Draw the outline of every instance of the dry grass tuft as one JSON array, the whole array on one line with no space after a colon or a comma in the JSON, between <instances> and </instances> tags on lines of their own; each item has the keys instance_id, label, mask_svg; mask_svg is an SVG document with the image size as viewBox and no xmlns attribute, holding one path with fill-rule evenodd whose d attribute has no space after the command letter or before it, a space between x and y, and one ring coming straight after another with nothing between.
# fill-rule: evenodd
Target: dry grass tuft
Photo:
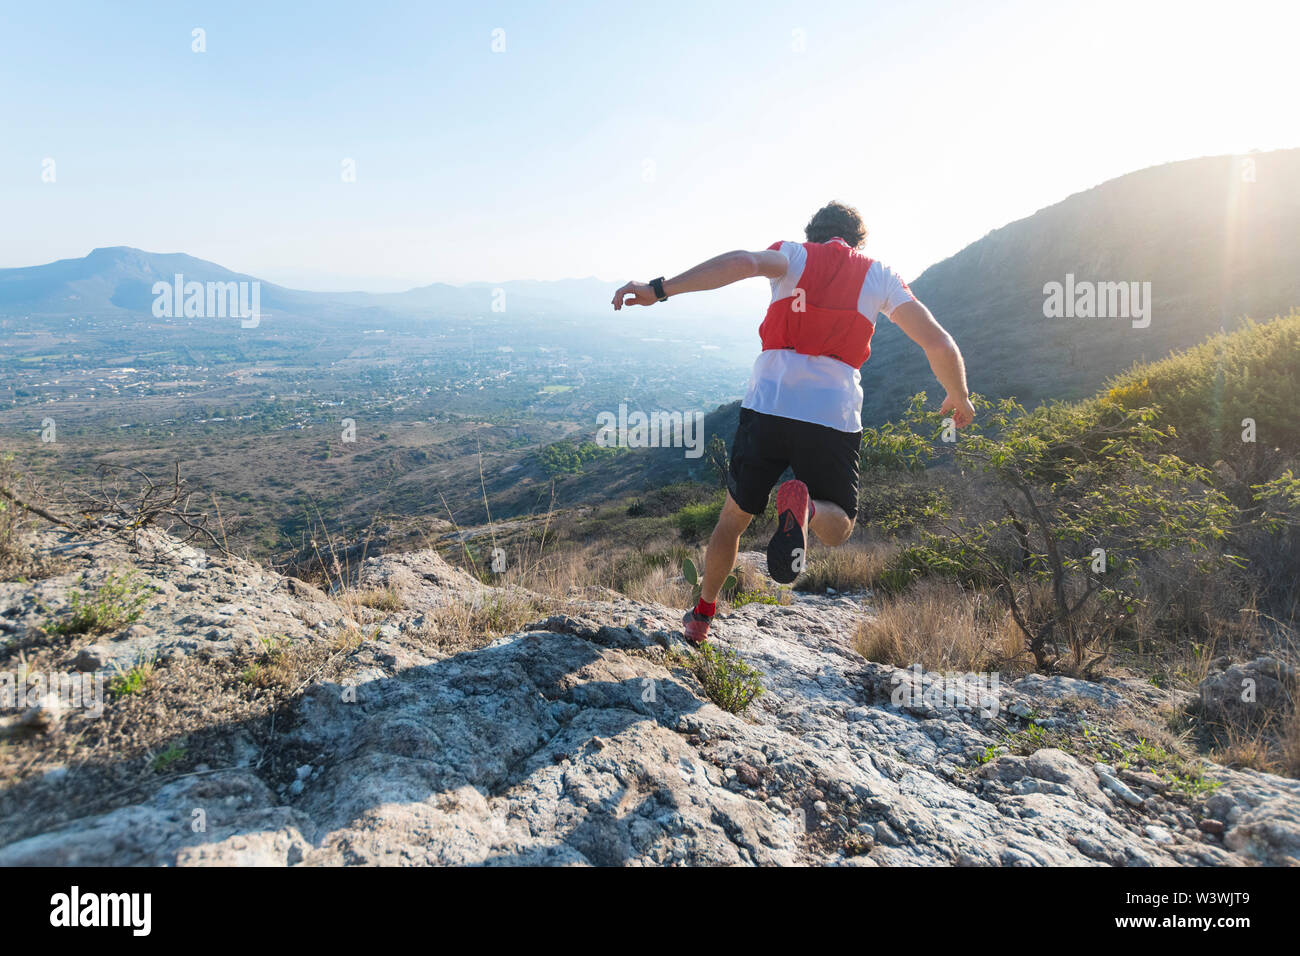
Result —
<instances>
[{"instance_id":1,"label":"dry grass tuft","mask_svg":"<svg viewBox=\"0 0 1300 956\"><path fill-rule=\"evenodd\" d=\"M1032 661L1024 650L1023 643L1006 610L990 596L964 589L950 580L925 580L899 596L883 601L877 614L863 621L855 638L855 649L868 660L900 667L918 664L926 670L980 672L996 670L1018 672L1032 670Z\"/></svg>"},{"instance_id":2,"label":"dry grass tuft","mask_svg":"<svg viewBox=\"0 0 1300 956\"><path fill-rule=\"evenodd\" d=\"M576 592L593 587L607 588L625 595L634 600L682 607L689 601L690 589L681 578L682 560L693 552L671 537L631 546L612 546L607 542L576 544L565 542L551 545L544 554L532 556L529 560L509 554L508 571L492 582L505 587L518 586L555 600L564 600Z\"/></svg>"},{"instance_id":3,"label":"dry grass tuft","mask_svg":"<svg viewBox=\"0 0 1300 956\"><path fill-rule=\"evenodd\" d=\"M405 602L398 591L391 586L380 587L344 592L341 601L344 605L359 606L386 613L392 613L402 610L405 606Z\"/></svg>"},{"instance_id":4,"label":"dry grass tuft","mask_svg":"<svg viewBox=\"0 0 1300 956\"><path fill-rule=\"evenodd\" d=\"M1210 758L1216 762L1231 767L1247 768L1294 778L1300 777L1300 712L1292 706L1283 712L1249 723L1217 723L1208 729L1212 744Z\"/></svg>"},{"instance_id":5,"label":"dry grass tuft","mask_svg":"<svg viewBox=\"0 0 1300 956\"><path fill-rule=\"evenodd\" d=\"M877 541L851 541L837 548L813 547L807 567L795 584L796 589L812 593L823 593L829 587L839 591L860 591L873 588L889 559L898 549L898 545Z\"/></svg>"},{"instance_id":6,"label":"dry grass tuft","mask_svg":"<svg viewBox=\"0 0 1300 956\"><path fill-rule=\"evenodd\" d=\"M462 651L484 646L499 637L521 630L525 625L559 612L561 603L541 595L520 589L511 588L489 593L482 593L471 599L458 599L440 607L434 615L426 615L426 623L417 635L420 640L443 649Z\"/></svg>"}]
</instances>

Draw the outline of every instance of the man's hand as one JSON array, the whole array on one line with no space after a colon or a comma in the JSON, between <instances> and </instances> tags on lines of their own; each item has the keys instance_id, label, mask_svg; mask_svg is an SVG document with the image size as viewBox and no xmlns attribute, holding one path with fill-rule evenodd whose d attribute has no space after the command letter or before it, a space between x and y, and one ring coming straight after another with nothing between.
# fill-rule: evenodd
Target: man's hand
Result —
<instances>
[{"instance_id":1,"label":"man's hand","mask_svg":"<svg viewBox=\"0 0 1300 956\"><path fill-rule=\"evenodd\" d=\"M630 281L616 291L613 298L612 303L615 310L619 310L625 305L636 305L649 306L658 301L650 284L634 281Z\"/></svg>"},{"instance_id":2,"label":"man's hand","mask_svg":"<svg viewBox=\"0 0 1300 956\"><path fill-rule=\"evenodd\" d=\"M973 421L975 410L968 396L964 395L956 396L948 392L941 406L940 413L950 413L955 427L959 429L968 425Z\"/></svg>"}]
</instances>

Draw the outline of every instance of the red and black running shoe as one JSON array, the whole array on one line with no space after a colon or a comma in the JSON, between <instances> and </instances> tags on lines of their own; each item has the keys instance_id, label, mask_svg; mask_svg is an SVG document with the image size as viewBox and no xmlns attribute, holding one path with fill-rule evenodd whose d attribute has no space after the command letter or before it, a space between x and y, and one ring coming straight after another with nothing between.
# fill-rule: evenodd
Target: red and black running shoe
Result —
<instances>
[{"instance_id":1,"label":"red and black running shoe","mask_svg":"<svg viewBox=\"0 0 1300 956\"><path fill-rule=\"evenodd\" d=\"M768 574L778 583L788 584L794 581L805 566L807 542L807 525L810 515L810 497L807 486L801 481L793 479L783 483L778 490L777 498L778 528L769 543L767 551Z\"/></svg>"},{"instance_id":2,"label":"red and black running shoe","mask_svg":"<svg viewBox=\"0 0 1300 956\"><path fill-rule=\"evenodd\" d=\"M694 610L688 610L683 618L684 639L693 646L697 647L706 642L709 628L712 617L698 613Z\"/></svg>"}]
</instances>

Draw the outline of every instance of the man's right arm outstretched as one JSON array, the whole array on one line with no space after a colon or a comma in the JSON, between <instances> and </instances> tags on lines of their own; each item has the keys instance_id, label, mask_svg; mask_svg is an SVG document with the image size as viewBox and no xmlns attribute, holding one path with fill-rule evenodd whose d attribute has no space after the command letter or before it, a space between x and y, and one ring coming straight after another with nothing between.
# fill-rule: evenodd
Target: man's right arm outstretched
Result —
<instances>
[{"instance_id":1,"label":"man's right arm outstretched","mask_svg":"<svg viewBox=\"0 0 1300 956\"><path fill-rule=\"evenodd\" d=\"M951 335L936 321L928 309L918 301L910 300L899 304L890 315L890 319L924 350L934 374L947 393L940 411L950 413L957 428L965 427L973 420L975 412L970 401L962 355Z\"/></svg>"}]
</instances>

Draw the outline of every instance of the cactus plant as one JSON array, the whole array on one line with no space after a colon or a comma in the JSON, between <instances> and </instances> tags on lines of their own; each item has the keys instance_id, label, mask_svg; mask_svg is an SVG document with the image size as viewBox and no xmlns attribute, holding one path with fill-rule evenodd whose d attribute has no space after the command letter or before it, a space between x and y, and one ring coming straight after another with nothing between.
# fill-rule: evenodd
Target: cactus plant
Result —
<instances>
[{"instance_id":1,"label":"cactus plant","mask_svg":"<svg viewBox=\"0 0 1300 956\"><path fill-rule=\"evenodd\" d=\"M693 562L689 557L683 560L682 573L684 578L692 589L692 601L697 603L700 598L702 585L702 578ZM721 592L725 594L731 594L737 586L738 581L736 575L732 572L724 581Z\"/></svg>"}]
</instances>

